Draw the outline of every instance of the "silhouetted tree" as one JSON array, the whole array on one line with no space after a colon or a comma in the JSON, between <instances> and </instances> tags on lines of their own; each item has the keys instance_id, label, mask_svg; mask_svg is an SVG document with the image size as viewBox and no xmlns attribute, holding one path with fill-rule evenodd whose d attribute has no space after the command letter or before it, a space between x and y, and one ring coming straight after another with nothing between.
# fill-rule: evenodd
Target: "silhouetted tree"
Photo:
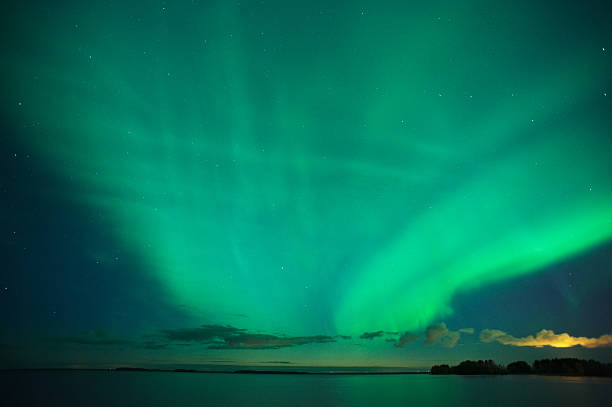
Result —
<instances>
[{"instance_id":1,"label":"silhouetted tree","mask_svg":"<svg viewBox=\"0 0 612 407\"><path fill-rule=\"evenodd\" d=\"M486 360L472 361L468 360L462 362L458 365L450 368L450 372L456 374L468 375L475 374L504 374L506 373L505 369L501 366L497 365L493 360Z\"/></svg>"},{"instance_id":2,"label":"silhouetted tree","mask_svg":"<svg viewBox=\"0 0 612 407\"><path fill-rule=\"evenodd\" d=\"M612 376L612 363L605 364L592 360L584 360L573 358L563 358L561 359L546 359L534 361L533 370L536 374L555 375L582 376Z\"/></svg>"},{"instance_id":3,"label":"silhouetted tree","mask_svg":"<svg viewBox=\"0 0 612 407\"><path fill-rule=\"evenodd\" d=\"M509 374L528 374L532 373L532 370L529 364L524 361L517 361L509 364L506 369Z\"/></svg>"},{"instance_id":4,"label":"silhouetted tree","mask_svg":"<svg viewBox=\"0 0 612 407\"><path fill-rule=\"evenodd\" d=\"M486 375L509 374L529 374L579 376L603 376L612 377L612 363L603 363L593 360L584 360L573 358L564 358L560 359L551 359L535 360L532 368L525 361L518 361L511 363L505 368L491 360L465 361L456 366L449 367L449 365L437 365L432 367L431 374L448 374L469 375L488 374Z\"/></svg>"},{"instance_id":5,"label":"silhouetted tree","mask_svg":"<svg viewBox=\"0 0 612 407\"><path fill-rule=\"evenodd\" d=\"M431 368L431 374L438 375L445 375L450 374L450 369L449 365L444 364L442 365L436 365Z\"/></svg>"}]
</instances>

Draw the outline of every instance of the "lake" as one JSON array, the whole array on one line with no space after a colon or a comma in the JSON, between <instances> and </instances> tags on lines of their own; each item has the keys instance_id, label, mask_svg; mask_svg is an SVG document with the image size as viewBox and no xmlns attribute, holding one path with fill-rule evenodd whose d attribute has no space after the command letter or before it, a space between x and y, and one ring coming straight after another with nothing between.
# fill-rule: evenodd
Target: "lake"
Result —
<instances>
[{"instance_id":1,"label":"lake","mask_svg":"<svg viewBox=\"0 0 612 407\"><path fill-rule=\"evenodd\" d=\"M461 406L612 406L612 378L557 377L549 376L441 376L419 375L298 375L203 374L189 373L93 371L26 371L26 372L0 372L0 390L4 405L113 406L306 406Z\"/></svg>"}]
</instances>

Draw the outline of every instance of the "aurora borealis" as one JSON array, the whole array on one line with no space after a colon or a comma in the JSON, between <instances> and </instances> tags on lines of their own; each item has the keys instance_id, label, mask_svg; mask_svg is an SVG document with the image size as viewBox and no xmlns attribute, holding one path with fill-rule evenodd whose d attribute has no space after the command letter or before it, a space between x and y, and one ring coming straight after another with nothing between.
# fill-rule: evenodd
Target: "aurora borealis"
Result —
<instances>
[{"instance_id":1,"label":"aurora borealis","mask_svg":"<svg viewBox=\"0 0 612 407\"><path fill-rule=\"evenodd\" d=\"M2 18L2 176L2 273L0 356L7 365L61 365L266 363L275 361L319 365L430 366L432 361L473 358L528 358L561 354L611 359L610 342L595 340L612 332L609 291L612 286L612 107L608 90L612 88L612 9L604 2L436 2L128 1L56 2L25 1L8 4ZM561 350L535 342L544 328L551 339L562 332L599 346L575 346Z\"/></svg>"}]
</instances>

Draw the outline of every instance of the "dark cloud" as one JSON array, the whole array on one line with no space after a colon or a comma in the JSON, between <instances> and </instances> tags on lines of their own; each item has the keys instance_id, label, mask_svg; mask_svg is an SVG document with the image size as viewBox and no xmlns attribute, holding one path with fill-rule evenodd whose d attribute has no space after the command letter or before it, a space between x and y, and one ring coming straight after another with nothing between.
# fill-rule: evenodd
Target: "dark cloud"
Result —
<instances>
[{"instance_id":1,"label":"dark cloud","mask_svg":"<svg viewBox=\"0 0 612 407\"><path fill-rule=\"evenodd\" d=\"M360 337L362 339L368 339L370 340L374 338L382 336L384 333L384 331L380 330L382 331L371 332L367 332L363 333Z\"/></svg>"},{"instance_id":2,"label":"dark cloud","mask_svg":"<svg viewBox=\"0 0 612 407\"><path fill-rule=\"evenodd\" d=\"M338 335L338 337L342 339L347 340L351 339L351 336L342 335Z\"/></svg>"},{"instance_id":3,"label":"dark cloud","mask_svg":"<svg viewBox=\"0 0 612 407\"><path fill-rule=\"evenodd\" d=\"M421 334L415 334L410 332L406 332L400 336L395 345L397 347L404 347L406 344L414 342L419 338L421 337Z\"/></svg>"},{"instance_id":4,"label":"dark cloud","mask_svg":"<svg viewBox=\"0 0 612 407\"><path fill-rule=\"evenodd\" d=\"M450 331L444 322L428 326L424 333L420 333L404 332L405 333L384 331L366 332L361 335L360 338L370 340L384 335L391 336L399 335L399 338L395 339L390 338L386 339L386 342L393 342L396 347L400 348L405 346L406 344L414 342L422 336L425 336L424 344L429 345L436 344L440 344L447 347L454 347L460 338L462 332L465 333L472 333L474 329L468 328L461 329L458 331Z\"/></svg>"},{"instance_id":5,"label":"dark cloud","mask_svg":"<svg viewBox=\"0 0 612 407\"><path fill-rule=\"evenodd\" d=\"M162 335L169 341L189 341L209 344L208 349L277 349L287 347L303 345L314 343L325 343L337 341L333 337L321 335L311 336L300 336L294 337L257 333L252 333L245 329L236 328L231 326L211 325L204 325L198 328L191 328L169 329L162 331Z\"/></svg>"},{"instance_id":6,"label":"dark cloud","mask_svg":"<svg viewBox=\"0 0 612 407\"><path fill-rule=\"evenodd\" d=\"M222 341L225 338L234 335L238 335L247 331L246 330L232 327L233 326L207 325L202 325L201 327L195 328L190 328L168 329L162 331L162 335L170 341L189 341L205 343L209 343Z\"/></svg>"},{"instance_id":7,"label":"dark cloud","mask_svg":"<svg viewBox=\"0 0 612 407\"><path fill-rule=\"evenodd\" d=\"M427 345L440 344L447 347L454 347L460 339L462 333L473 333L473 329L469 328L464 328L457 331L450 331L444 322L431 325L427 327L424 333L403 332L395 343L396 347L401 348L405 346L406 344L414 342L422 336L426 337L425 338L423 343Z\"/></svg>"},{"instance_id":8,"label":"dark cloud","mask_svg":"<svg viewBox=\"0 0 612 407\"><path fill-rule=\"evenodd\" d=\"M293 364L293 362L287 361L261 361L256 363L269 364Z\"/></svg>"},{"instance_id":9,"label":"dark cloud","mask_svg":"<svg viewBox=\"0 0 612 407\"><path fill-rule=\"evenodd\" d=\"M275 349L317 343L323 343L336 342L336 338L324 335L306 336L280 336L268 334L250 332L246 329L237 328L227 325L204 325L194 328L164 329L157 334L149 335L143 335L144 341L136 341L119 338L108 334L103 330L91 331L87 333L66 338L61 338L64 342L91 345L127 345L131 347L153 350L159 350L177 346L190 346L195 343L205 344L210 349Z\"/></svg>"},{"instance_id":10,"label":"dark cloud","mask_svg":"<svg viewBox=\"0 0 612 407\"><path fill-rule=\"evenodd\" d=\"M147 341L140 344L142 348L154 350L158 350L167 348L170 345L167 343L162 343L151 341Z\"/></svg>"},{"instance_id":11,"label":"dark cloud","mask_svg":"<svg viewBox=\"0 0 612 407\"><path fill-rule=\"evenodd\" d=\"M266 334L246 334L242 334L233 335L223 338L224 343L214 344L208 347L210 349L277 349L287 347L303 345L314 343L322 343L335 342L334 337L320 335L314 336L288 337L278 336Z\"/></svg>"},{"instance_id":12,"label":"dark cloud","mask_svg":"<svg viewBox=\"0 0 612 407\"><path fill-rule=\"evenodd\" d=\"M443 346L452 348L453 347L454 347L460 338L461 334L459 332L455 331L449 331L445 336L440 339L440 342Z\"/></svg>"},{"instance_id":13,"label":"dark cloud","mask_svg":"<svg viewBox=\"0 0 612 407\"><path fill-rule=\"evenodd\" d=\"M425 339L424 343L429 345L439 343L440 339L447 335L449 331L445 323L444 322L428 326L425 332Z\"/></svg>"}]
</instances>

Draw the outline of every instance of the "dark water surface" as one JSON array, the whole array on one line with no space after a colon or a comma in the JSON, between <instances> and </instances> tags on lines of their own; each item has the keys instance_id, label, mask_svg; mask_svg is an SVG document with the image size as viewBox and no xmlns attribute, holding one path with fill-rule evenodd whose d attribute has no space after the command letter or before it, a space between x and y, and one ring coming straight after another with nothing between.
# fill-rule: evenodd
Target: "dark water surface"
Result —
<instances>
[{"instance_id":1,"label":"dark water surface","mask_svg":"<svg viewBox=\"0 0 612 407\"><path fill-rule=\"evenodd\" d=\"M372 376L352 375L256 375L135 372L71 371L40 372L0 372L0 390L4 405L113 406L119 405L170 406L373 406L381 405L411 406L612 406L612 379L538 376L471 376L391 375Z\"/></svg>"}]
</instances>

